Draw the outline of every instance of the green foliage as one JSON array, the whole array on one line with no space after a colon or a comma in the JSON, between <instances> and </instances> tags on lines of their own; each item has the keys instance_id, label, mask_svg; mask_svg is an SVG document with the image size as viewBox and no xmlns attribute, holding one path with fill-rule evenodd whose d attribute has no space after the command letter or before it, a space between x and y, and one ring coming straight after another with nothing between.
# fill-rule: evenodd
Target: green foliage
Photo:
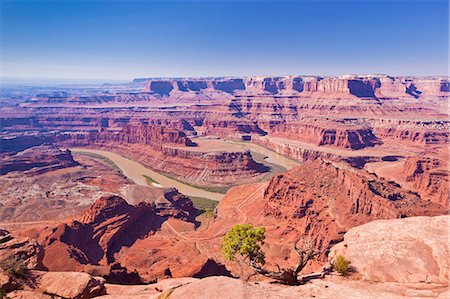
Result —
<instances>
[{"instance_id":1,"label":"green foliage","mask_svg":"<svg viewBox=\"0 0 450 299\"><path fill-rule=\"evenodd\" d=\"M334 271L335 271L343 275L346 275L349 271L350 261L347 260L344 256L340 255L338 257L337 255L335 262L334 260L333 267Z\"/></svg>"},{"instance_id":2,"label":"green foliage","mask_svg":"<svg viewBox=\"0 0 450 299\"><path fill-rule=\"evenodd\" d=\"M205 217L210 218L213 216L213 210L209 208L205 208L204 211Z\"/></svg>"},{"instance_id":3,"label":"green foliage","mask_svg":"<svg viewBox=\"0 0 450 299\"><path fill-rule=\"evenodd\" d=\"M122 171L113 161L106 157L102 155L90 152L82 151L74 151L75 154L78 154L90 157L100 161L102 163L106 165L112 169L112 170L116 171L122 175L123 176L125 176Z\"/></svg>"},{"instance_id":4,"label":"green foliage","mask_svg":"<svg viewBox=\"0 0 450 299\"><path fill-rule=\"evenodd\" d=\"M244 259L248 258L250 262L254 262L260 264L265 264L265 256L260 246L260 245L264 244L265 236L265 227L258 227L254 228L251 224L237 224L230 229L225 236L223 242L221 249L226 259L233 261L236 255L241 255Z\"/></svg>"},{"instance_id":5,"label":"green foliage","mask_svg":"<svg viewBox=\"0 0 450 299\"><path fill-rule=\"evenodd\" d=\"M6 298L6 291L2 288L0 288L0 299Z\"/></svg>"},{"instance_id":6,"label":"green foliage","mask_svg":"<svg viewBox=\"0 0 450 299\"><path fill-rule=\"evenodd\" d=\"M0 263L0 267L6 275L10 276L11 277L22 277L27 269L27 268L23 260L19 259L21 258L17 256L13 256L8 258L1 261Z\"/></svg>"},{"instance_id":7,"label":"green foliage","mask_svg":"<svg viewBox=\"0 0 450 299\"><path fill-rule=\"evenodd\" d=\"M149 185L153 185L153 183L158 184L159 184L158 182L149 176L145 175L143 175L143 176L146 180Z\"/></svg>"},{"instance_id":8,"label":"green foliage","mask_svg":"<svg viewBox=\"0 0 450 299\"><path fill-rule=\"evenodd\" d=\"M207 211L207 209L214 211L219 202L219 201L212 200L207 198L190 196L189 197L193 203L194 207L199 210L202 211Z\"/></svg>"}]
</instances>

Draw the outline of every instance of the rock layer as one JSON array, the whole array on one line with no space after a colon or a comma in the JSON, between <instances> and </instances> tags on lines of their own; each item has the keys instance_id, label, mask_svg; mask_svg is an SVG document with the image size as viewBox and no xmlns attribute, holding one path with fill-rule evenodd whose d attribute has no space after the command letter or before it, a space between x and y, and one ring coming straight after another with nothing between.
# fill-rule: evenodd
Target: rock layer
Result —
<instances>
[{"instance_id":1,"label":"rock layer","mask_svg":"<svg viewBox=\"0 0 450 299\"><path fill-rule=\"evenodd\" d=\"M42 145L38 146L35 146L21 152L6 156L0 157L0 176L13 171L19 171L29 175L41 174L50 171L79 165L73 158L69 150L62 151L53 145Z\"/></svg>"}]
</instances>

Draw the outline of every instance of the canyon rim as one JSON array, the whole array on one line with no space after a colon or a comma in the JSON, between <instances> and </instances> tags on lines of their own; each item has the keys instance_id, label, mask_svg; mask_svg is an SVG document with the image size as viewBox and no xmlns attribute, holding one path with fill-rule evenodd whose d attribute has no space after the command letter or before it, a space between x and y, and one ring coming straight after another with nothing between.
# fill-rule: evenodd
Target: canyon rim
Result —
<instances>
[{"instance_id":1,"label":"canyon rim","mask_svg":"<svg viewBox=\"0 0 450 299\"><path fill-rule=\"evenodd\" d=\"M0 99L0 298L103 298L107 299L172 298L449 298L450 257L449 175L450 81L448 74L448 1L131 1L38 1L2 1L2 68Z\"/></svg>"}]
</instances>

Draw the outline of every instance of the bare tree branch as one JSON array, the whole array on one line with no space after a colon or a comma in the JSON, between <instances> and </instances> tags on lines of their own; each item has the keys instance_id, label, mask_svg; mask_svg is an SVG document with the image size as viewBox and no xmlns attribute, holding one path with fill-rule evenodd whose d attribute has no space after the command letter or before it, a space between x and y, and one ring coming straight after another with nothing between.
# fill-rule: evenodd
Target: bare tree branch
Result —
<instances>
[{"instance_id":1,"label":"bare tree branch","mask_svg":"<svg viewBox=\"0 0 450 299\"><path fill-rule=\"evenodd\" d=\"M294 249L299 255L299 261L295 267L290 269L281 269L279 265L275 263L277 267L278 271L271 271L263 268L256 260L256 258L249 257L248 264L253 268L256 273L275 279L287 284L299 284L298 274L304 269L308 262L321 252L314 249L312 245L303 238L299 238L294 244ZM299 240L303 240L304 247L306 247L306 249L298 246Z\"/></svg>"}]
</instances>

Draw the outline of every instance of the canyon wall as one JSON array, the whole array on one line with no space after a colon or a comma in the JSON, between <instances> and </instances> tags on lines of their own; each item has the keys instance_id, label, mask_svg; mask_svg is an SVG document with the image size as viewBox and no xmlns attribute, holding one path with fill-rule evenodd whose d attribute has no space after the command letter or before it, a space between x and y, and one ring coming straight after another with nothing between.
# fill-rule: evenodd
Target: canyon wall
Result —
<instances>
[{"instance_id":1,"label":"canyon wall","mask_svg":"<svg viewBox=\"0 0 450 299\"><path fill-rule=\"evenodd\" d=\"M412 182L415 189L422 193L424 197L441 204L447 207L450 203L449 199L450 195L449 190L449 179L450 173L448 167L448 161L441 159L430 157L410 157L405 160L403 171L406 181Z\"/></svg>"},{"instance_id":2,"label":"canyon wall","mask_svg":"<svg viewBox=\"0 0 450 299\"><path fill-rule=\"evenodd\" d=\"M319 159L292 169L285 173L275 176L268 185L264 192L264 208L262 212L263 217L276 219L281 223L289 223L289 226L294 228L293 234L303 235L311 239L325 250L342 239L342 233L352 227L377 219L389 219L420 215L438 215L446 212L446 206L431 202L408 190L402 188L396 183L381 179L362 170L356 170L344 164L324 161ZM292 232L286 228L284 239Z\"/></svg>"},{"instance_id":3,"label":"canyon wall","mask_svg":"<svg viewBox=\"0 0 450 299\"><path fill-rule=\"evenodd\" d=\"M340 148L349 148L355 150L361 149L367 147L372 147L376 145L380 145L382 142L377 138L369 127L355 127L336 124L330 123L285 123L274 126L271 131L271 136L282 137L293 140L303 141L309 143L319 146L330 146Z\"/></svg>"},{"instance_id":4,"label":"canyon wall","mask_svg":"<svg viewBox=\"0 0 450 299\"><path fill-rule=\"evenodd\" d=\"M150 168L176 178L196 185L203 186L215 185L220 186L230 186L246 180L256 180L266 173L269 169L262 164L255 162L249 151L241 151L233 152L221 151L195 150L195 143L182 132L173 129L150 125L142 126L135 126L127 125L120 131L114 130L110 131L104 130L99 132L79 134L81 133L57 135L55 140L59 145L69 147L83 147L98 148L115 152L137 161Z\"/></svg>"},{"instance_id":5,"label":"canyon wall","mask_svg":"<svg viewBox=\"0 0 450 299\"><path fill-rule=\"evenodd\" d=\"M0 156L0 176L10 172L17 171L23 172L24 174L31 175L39 174L50 171L79 165L73 158L69 150L63 151L53 145L38 145L21 152L9 155Z\"/></svg>"},{"instance_id":6,"label":"canyon wall","mask_svg":"<svg viewBox=\"0 0 450 299\"><path fill-rule=\"evenodd\" d=\"M264 94L298 94L304 96L316 96L333 95L338 97L343 96L353 96L361 98L412 97L418 98L424 96L445 96L449 91L449 83L447 78L429 78L425 79L419 78L398 77L396 78L384 75L367 75L361 76L351 75L336 77L300 76L272 77L217 78L183 79L148 79L145 86L145 92L168 96L172 93L181 92L189 92L216 91L235 94L243 93Z\"/></svg>"}]
</instances>

